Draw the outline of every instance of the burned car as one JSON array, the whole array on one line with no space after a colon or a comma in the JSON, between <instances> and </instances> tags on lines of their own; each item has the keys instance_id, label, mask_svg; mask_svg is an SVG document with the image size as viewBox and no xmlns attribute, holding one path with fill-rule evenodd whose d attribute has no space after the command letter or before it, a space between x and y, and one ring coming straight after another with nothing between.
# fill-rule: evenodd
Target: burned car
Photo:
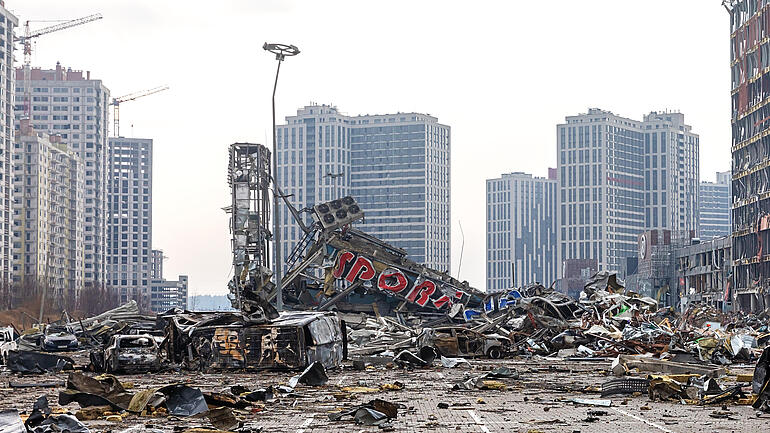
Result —
<instances>
[{"instance_id":1,"label":"burned car","mask_svg":"<svg viewBox=\"0 0 770 433\"><path fill-rule=\"evenodd\" d=\"M161 359L160 348L152 335L144 334L142 335L113 335L109 341L103 352L92 352L90 357L93 369L97 371L104 371L110 373L139 373L161 370Z\"/></svg>"},{"instance_id":2,"label":"burned car","mask_svg":"<svg viewBox=\"0 0 770 433\"><path fill-rule=\"evenodd\" d=\"M495 334L485 334L462 327L441 327L437 328L425 328L418 338L417 346L422 347L426 346L435 348L441 356L453 357L457 356L466 357L487 356L491 358L499 358L510 352L511 341L506 337Z\"/></svg>"},{"instance_id":3,"label":"burned car","mask_svg":"<svg viewBox=\"0 0 770 433\"><path fill-rule=\"evenodd\" d=\"M44 330L40 346L45 351L51 351L74 350L78 348L79 344L75 335L65 326L53 325L49 325Z\"/></svg>"},{"instance_id":4,"label":"burned car","mask_svg":"<svg viewBox=\"0 0 770 433\"><path fill-rule=\"evenodd\" d=\"M344 324L334 312L284 312L276 319L266 323L254 323L240 313L194 313L187 312L170 316L166 349L172 361L181 363L188 368L205 370L212 369L218 370L231 369L262 370L268 369L287 370L301 370L318 360L325 368L337 368L342 362L347 342Z\"/></svg>"}]
</instances>

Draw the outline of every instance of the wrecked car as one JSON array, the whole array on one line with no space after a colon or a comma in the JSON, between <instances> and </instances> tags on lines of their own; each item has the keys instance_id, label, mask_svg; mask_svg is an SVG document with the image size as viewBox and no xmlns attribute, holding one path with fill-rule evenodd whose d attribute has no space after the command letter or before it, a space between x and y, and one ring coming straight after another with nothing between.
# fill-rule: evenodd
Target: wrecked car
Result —
<instances>
[{"instance_id":1,"label":"wrecked car","mask_svg":"<svg viewBox=\"0 0 770 433\"><path fill-rule=\"evenodd\" d=\"M344 325L334 312L283 312L279 318L267 323L250 323L246 317L237 313L183 313L170 317L168 335L165 348L172 361L184 363L188 368L198 369L301 370L318 360L326 368L336 368L341 364L347 341Z\"/></svg>"},{"instance_id":2,"label":"wrecked car","mask_svg":"<svg viewBox=\"0 0 770 433\"><path fill-rule=\"evenodd\" d=\"M126 373L139 373L161 370L161 359L160 348L153 336L146 334L141 335L115 335L111 337L107 345L102 353L91 352L91 362L95 370L111 373L121 372Z\"/></svg>"},{"instance_id":3,"label":"wrecked car","mask_svg":"<svg viewBox=\"0 0 770 433\"><path fill-rule=\"evenodd\" d=\"M0 356L0 360L5 364L5 359L7 355L7 352L13 348L15 351L15 344L11 344L19 337L15 329L11 326L0 328L0 354L2 354L2 347L5 346L5 355Z\"/></svg>"},{"instance_id":4,"label":"wrecked car","mask_svg":"<svg viewBox=\"0 0 770 433\"><path fill-rule=\"evenodd\" d=\"M31 328L14 340L5 342L0 345L0 357L2 357L3 363L7 364L10 353L16 351L36 351L40 349L40 342L42 338L42 333L36 328Z\"/></svg>"},{"instance_id":5,"label":"wrecked car","mask_svg":"<svg viewBox=\"0 0 770 433\"><path fill-rule=\"evenodd\" d=\"M165 339L165 332L161 329L155 329L153 325L142 324L138 324L130 327L122 333L128 335L150 335L156 342L158 346L162 346Z\"/></svg>"},{"instance_id":6,"label":"wrecked car","mask_svg":"<svg viewBox=\"0 0 770 433\"><path fill-rule=\"evenodd\" d=\"M418 338L418 347L434 347L442 356L451 357L467 357L486 356L490 358L500 358L510 352L511 341L506 337L495 334L485 334L462 327L441 327L437 328L425 328Z\"/></svg>"},{"instance_id":7,"label":"wrecked car","mask_svg":"<svg viewBox=\"0 0 770 433\"><path fill-rule=\"evenodd\" d=\"M47 351L73 350L78 348L79 344L77 339L73 333L64 326L50 325L45 328L43 334L41 344L42 349Z\"/></svg>"}]
</instances>

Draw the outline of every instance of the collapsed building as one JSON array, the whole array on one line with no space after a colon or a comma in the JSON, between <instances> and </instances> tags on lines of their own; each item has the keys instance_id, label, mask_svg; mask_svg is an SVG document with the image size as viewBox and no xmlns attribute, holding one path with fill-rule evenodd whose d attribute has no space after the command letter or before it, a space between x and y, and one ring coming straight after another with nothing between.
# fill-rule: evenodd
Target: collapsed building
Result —
<instances>
[{"instance_id":1,"label":"collapsed building","mask_svg":"<svg viewBox=\"0 0 770 433\"><path fill-rule=\"evenodd\" d=\"M349 196L297 211L276 185L278 191L305 236L288 256L286 275L281 281L289 307L325 311L333 308L339 311L361 311L356 305L377 308L378 313L420 312L441 320L464 319L480 314L485 294L448 275L410 260L405 251L352 227L352 223L364 219L364 214L353 197ZM228 178L232 191L232 203L230 207L234 274L229 284L232 305L250 315L258 315L265 319L276 319L278 314L269 302L278 296L269 266L269 245L272 235L268 227L269 215L270 151L260 144L236 143L231 146ZM306 224L305 214L309 214L311 222Z\"/></svg>"}]
</instances>

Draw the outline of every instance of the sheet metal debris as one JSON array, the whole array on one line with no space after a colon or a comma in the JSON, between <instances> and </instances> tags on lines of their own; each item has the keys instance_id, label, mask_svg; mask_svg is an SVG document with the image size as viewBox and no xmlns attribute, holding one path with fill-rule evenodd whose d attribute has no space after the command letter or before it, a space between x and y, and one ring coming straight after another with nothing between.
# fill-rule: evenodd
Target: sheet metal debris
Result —
<instances>
[{"instance_id":1,"label":"sheet metal debris","mask_svg":"<svg viewBox=\"0 0 770 433\"><path fill-rule=\"evenodd\" d=\"M5 409L0 411L0 433L27 433L27 430L19 415L19 411L16 409Z\"/></svg>"},{"instance_id":2,"label":"sheet metal debris","mask_svg":"<svg viewBox=\"0 0 770 433\"><path fill-rule=\"evenodd\" d=\"M28 374L40 374L48 372L57 373L66 370L71 370L73 367L73 360L69 357L40 352L26 351L11 351L8 355L6 362L7 367L13 372Z\"/></svg>"}]
</instances>

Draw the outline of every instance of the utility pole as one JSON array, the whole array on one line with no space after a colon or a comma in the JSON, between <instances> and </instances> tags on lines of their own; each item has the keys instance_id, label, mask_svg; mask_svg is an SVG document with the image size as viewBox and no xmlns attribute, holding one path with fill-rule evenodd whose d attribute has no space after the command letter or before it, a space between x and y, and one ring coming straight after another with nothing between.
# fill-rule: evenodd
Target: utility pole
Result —
<instances>
[{"instance_id":1,"label":"utility pole","mask_svg":"<svg viewBox=\"0 0 770 433\"><path fill-rule=\"evenodd\" d=\"M286 56L296 56L300 51L295 45L275 44L264 43L263 49L276 55L276 59L278 62L272 96L272 100L273 144L272 148L273 154L273 173L272 173L274 188L273 192L274 202L273 220L274 231L273 235L274 247L274 270L276 290L276 309L281 312L283 308L282 287L281 283L282 273L281 267L282 263L281 248L280 244L281 240L279 203L278 172L277 158L278 160L276 127L275 104L275 97L280 69L281 64Z\"/></svg>"}]
</instances>

